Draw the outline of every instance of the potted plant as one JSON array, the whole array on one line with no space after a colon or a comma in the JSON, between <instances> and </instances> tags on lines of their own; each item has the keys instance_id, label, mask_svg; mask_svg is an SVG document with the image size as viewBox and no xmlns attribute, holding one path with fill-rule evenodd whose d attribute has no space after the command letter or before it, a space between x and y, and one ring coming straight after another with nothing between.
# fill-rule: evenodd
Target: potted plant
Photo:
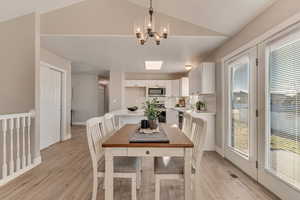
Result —
<instances>
[{"instance_id":1,"label":"potted plant","mask_svg":"<svg viewBox=\"0 0 300 200\"><path fill-rule=\"evenodd\" d=\"M149 125L150 129L156 129L158 126L158 119L161 112L159 108L157 106L158 101L157 98L153 98L152 100L147 100L145 103L145 112L144 112L149 122Z\"/></svg>"},{"instance_id":2,"label":"potted plant","mask_svg":"<svg viewBox=\"0 0 300 200\"><path fill-rule=\"evenodd\" d=\"M206 104L204 102L200 101L199 100L196 104L196 107L197 111L206 111Z\"/></svg>"}]
</instances>

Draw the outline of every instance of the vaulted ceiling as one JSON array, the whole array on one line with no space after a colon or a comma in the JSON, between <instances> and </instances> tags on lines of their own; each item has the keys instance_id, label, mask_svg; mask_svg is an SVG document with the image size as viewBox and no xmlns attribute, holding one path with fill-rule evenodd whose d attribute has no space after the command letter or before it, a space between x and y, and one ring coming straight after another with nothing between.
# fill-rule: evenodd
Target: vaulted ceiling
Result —
<instances>
[{"instance_id":1,"label":"vaulted ceiling","mask_svg":"<svg viewBox=\"0 0 300 200\"><path fill-rule=\"evenodd\" d=\"M277 0L153 0L153 4L156 14L157 21L164 23L168 22L171 26L171 37L162 43L160 47L150 44L142 47L137 44L133 34L133 24L139 20L143 20L148 8L149 0L28 0L24 1L14 0L1 0L0 15L0 21L36 11L41 13L41 29L42 37L41 46L72 61L75 71L99 72L115 68L125 71L145 72L143 61L153 59L165 61L162 72L168 73L184 71L184 64L190 62L197 64L201 57L221 44L240 30L256 16Z\"/></svg>"}]
</instances>

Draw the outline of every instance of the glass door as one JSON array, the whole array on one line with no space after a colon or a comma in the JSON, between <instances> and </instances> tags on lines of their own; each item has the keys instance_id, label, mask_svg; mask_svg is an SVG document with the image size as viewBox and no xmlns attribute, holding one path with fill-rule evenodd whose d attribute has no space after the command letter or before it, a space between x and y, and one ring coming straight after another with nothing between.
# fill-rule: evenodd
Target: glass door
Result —
<instances>
[{"instance_id":1,"label":"glass door","mask_svg":"<svg viewBox=\"0 0 300 200\"><path fill-rule=\"evenodd\" d=\"M259 145L259 174L258 178L259 182L276 194L284 200L296 200L300 199L300 30L295 30L288 33L283 33L276 37L266 42L260 47L262 58L262 65L259 72L259 80L265 80L259 82L259 93L260 97L259 104L261 112L259 130L260 130Z\"/></svg>"},{"instance_id":2,"label":"glass door","mask_svg":"<svg viewBox=\"0 0 300 200\"><path fill-rule=\"evenodd\" d=\"M257 159L257 146L256 111L257 97L256 93L257 89L256 79L257 75L256 72L257 48L253 48L229 60L225 63L225 67L227 76L226 81L226 89L228 96L226 103L227 107L226 112L227 120L225 150L225 157L235 164L249 175L255 179L257 179L257 169L256 165Z\"/></svg>"}]
</instances>

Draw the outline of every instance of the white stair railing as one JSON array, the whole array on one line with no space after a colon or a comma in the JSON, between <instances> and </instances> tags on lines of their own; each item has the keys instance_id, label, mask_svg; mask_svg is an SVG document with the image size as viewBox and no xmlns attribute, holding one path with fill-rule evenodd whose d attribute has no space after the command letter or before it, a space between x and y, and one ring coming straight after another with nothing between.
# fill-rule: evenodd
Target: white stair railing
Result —
<instances>
[{"instance_id":1,"label":"white stair railing","mask_svg":"<svg viewBox=\"0 0 300 200\"><path fill-rule=\"evenodd\" d=\"M31 154L31 121L35 114L31 112L29 113L25 113L5 115L0 115L0 142L2 139L2 157L3 157L0 180L0 186L4 184L22 174L30 169L35 165L33 162Z\"/></svg>"}]
</instances>

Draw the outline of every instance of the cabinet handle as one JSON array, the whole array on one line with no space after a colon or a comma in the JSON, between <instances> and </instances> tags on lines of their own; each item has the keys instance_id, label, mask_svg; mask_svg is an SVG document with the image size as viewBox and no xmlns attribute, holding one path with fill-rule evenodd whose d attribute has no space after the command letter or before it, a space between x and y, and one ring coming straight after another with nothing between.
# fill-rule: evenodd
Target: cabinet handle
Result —
<instances>
[{"instance_id":1,"label":"cabinet handle","mask_svg":"<svg viewBox=\"0 0 300 200\"><path fill-rule=\"evenodd\" d=\"M148 149L146 152L146 155L149 155L150 153L150 151Z\"/></svg>"}]
</instances>

